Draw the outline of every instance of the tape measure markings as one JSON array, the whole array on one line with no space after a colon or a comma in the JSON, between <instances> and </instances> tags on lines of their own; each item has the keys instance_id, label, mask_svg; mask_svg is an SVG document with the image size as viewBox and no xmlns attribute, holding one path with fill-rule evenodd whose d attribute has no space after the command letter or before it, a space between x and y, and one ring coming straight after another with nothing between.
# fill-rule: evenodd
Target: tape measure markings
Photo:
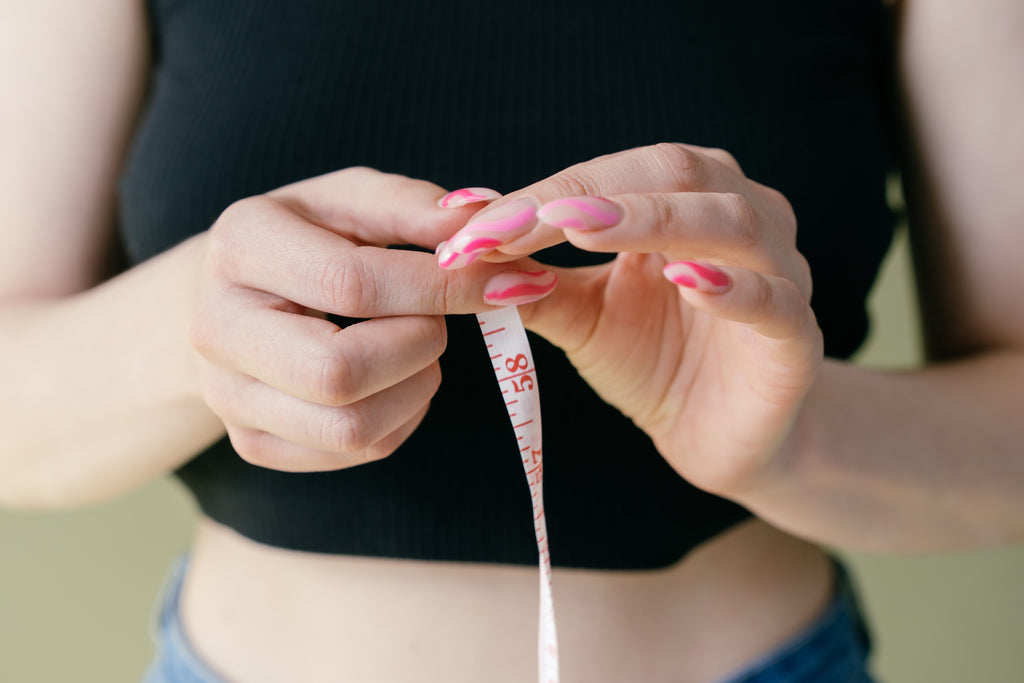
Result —
<instances>
[{"instance_id":1,"label":"tape measure markings","mask_svg":"<svg viewBox=\"0 0 1024 683\"><path fill-rule=\"evenodd\" d=\"M543 454L541 434L541 419L536 371L527 336L516 308L512 306L476 315L493 364L493 369L503 396L513 395L504 401L517 441L521 443L520 454L531 496L540 573L540 599L538 641L538 679L540 683L559 683L557 638L552 593L552 574L543 498Z\"/></svg>"}]
</instances>

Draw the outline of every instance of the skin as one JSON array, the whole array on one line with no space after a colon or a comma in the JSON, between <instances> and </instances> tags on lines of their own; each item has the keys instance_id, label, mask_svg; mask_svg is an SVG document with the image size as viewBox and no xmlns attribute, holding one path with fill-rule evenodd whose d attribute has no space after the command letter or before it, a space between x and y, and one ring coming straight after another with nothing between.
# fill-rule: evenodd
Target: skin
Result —
<instances>
[{"instance_id":1,"label":"skin","mask_svg":"<svg viewBox=\"0 0 1024 683\"><path fill-rule=\"evenodd\" d=\"M210 230L124 273L112 266L114 184L145 87L146 36L142 6L125 0L7 4L0 13L0 73L6 94L0 129L6 153L0 163L0 374L0 403L19 407L0 414L0 503L13 508L63 507L109 498L168 471L226 433L248 461L289 470L334 469L386 456L416 427L439 381L436 359L446 344L440 314L479 312L490 279L509 270L543 268L527 255L561 239L595 251L628 251L606 267L559 272L555 293L521 310L528 325L566 350L586 380L648 433L674 468L700 487L740 501L778 529L756 520L713 540L670 570L626 575L556 570L555 584L568 677L618 681L615 666L647 667L647 680L712 680L782 642L815 617L830 590L827 563L810 541L895 552L975 547L1020 541L1024 386L1024 316L1020 312L1024 154L1024 95L1016 85L1024 63L1024 8L1015 0L906 2L902 10L899 55L911 164L906 178L930 347L937 362L915 371L880 374L822 358L820 334L807 305L811 287L786 198L751 181L727 152L671 144L590 160L497 201L601 195L625 208L618 226L586 232L543 227L464 269L443 272L432 255L380 249L401 242L432 248L462 227L481 207L439 208L442 187L367 169L348 169L235 203ZM520 641L534 618L535 570L310 556L256 545L201 519L183 601L185 623L202 655L232 680L328 680L340 670L375 670L378 680L494 680L494 668L519 681L534 667ZM677 259L716 264L732 281L727 291L714 294L668 284L660 269ZM322 312L372 319L339 332L324 321ZM611 647L630 632L648 634L633 649ZM474 619L481 603L508 620Z\"/></svg>"}]
</instances>

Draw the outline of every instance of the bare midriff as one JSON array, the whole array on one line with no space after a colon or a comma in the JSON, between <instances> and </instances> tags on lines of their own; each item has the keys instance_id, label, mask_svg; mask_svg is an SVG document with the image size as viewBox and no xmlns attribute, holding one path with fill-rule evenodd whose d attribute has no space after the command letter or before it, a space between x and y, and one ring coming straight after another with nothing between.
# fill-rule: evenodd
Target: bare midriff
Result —
<instances>
[{"instance_id":1,"label":"bare midriff","mask_svg":"<svg viewBox=\"0 0 1024 683\"><path fill-rule=\"evenodd\" d=\"M207 519L200 520L182 595L182 615L187 635L200 656L230 683L328 682L419 683L522 683L537 679L538 568L369 558L303 553L259 545ZM631 681L687 683L715 681L778 647L812 623L829 602L833 580L830 562L822 550L752 519L708 542L668 569L622 572L555 568L554 588L563 681L597 683Z\"/></svg>"}]
</instances>

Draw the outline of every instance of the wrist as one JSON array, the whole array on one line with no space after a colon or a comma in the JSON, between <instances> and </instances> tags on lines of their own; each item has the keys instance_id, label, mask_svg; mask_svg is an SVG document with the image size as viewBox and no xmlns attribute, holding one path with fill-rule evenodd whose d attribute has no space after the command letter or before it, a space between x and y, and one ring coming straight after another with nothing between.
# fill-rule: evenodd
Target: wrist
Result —
<instances>
[{"instance_id":1,"label":"wrist","mask_svg":"<svg viewBox=\"0 0 1024 683\"><path fill-rule=\"evenodd\" d=\"M753 509L762 501L780 495L799 495L798 487L802 481L807 481L819 464L816 459L823 451L828 428L821 411L835 367L839 362L826 359L820 368L817 377L795 409L789 424L780 433L780 437L774 446L770 445L764 450L760 458L752 459L750 466L744 469L741 476L736 476L717 489L711 492Z\"/></svg>"},{"instance_id":2,"label":"wrist","mask_svg":"<svg viewBox=\"0 0 1024 683\"><path fill-rule=\"evenodd\" d=\"M201 356L192 342L192 328L198 305L203 274L207 259L208 230L190 238L175 248L176 256L182 258L182 266L179 270L180 279L170 287L171 296L175 296L173 330L175 354L178 366L181 370L179 390L181 396L186 399L201 404L205 407L201 376Z\"/></svg>"}]
</instances>

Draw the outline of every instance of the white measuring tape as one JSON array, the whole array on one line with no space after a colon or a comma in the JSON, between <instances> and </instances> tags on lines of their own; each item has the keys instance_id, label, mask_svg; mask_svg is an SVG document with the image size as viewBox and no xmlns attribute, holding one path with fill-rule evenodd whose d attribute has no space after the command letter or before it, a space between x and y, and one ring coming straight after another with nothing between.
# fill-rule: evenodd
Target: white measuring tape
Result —
<instances>
[{"instance_id":1,"label":"white measuring tape","mask_svg":"<svg viewBox=\"0 0 1024 683\"><path fill-rule=\"evenodd\" d=\"M543 468L541 418L537 374L527 336L516 307L507 307L477 315L481 329L516 437L531 496L540 570L540 606L538 640L538 679L540 683L559 683L558 651L552 591L552 575L543 499Z\"/></svg>"}]
</instances>

